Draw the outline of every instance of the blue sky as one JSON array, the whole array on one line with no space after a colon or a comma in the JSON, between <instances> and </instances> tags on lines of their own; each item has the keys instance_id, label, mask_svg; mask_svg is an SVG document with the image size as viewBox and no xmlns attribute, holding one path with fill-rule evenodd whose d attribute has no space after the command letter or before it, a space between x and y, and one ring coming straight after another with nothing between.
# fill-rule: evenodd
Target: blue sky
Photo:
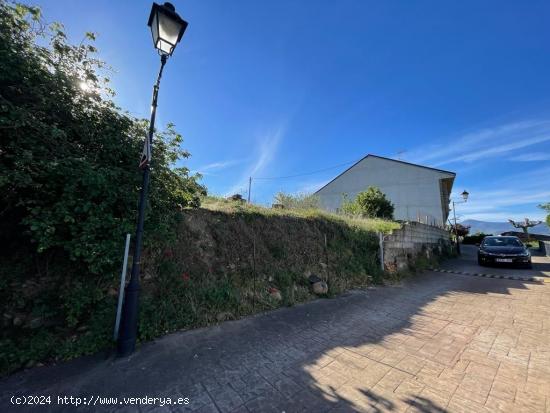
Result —
<instances>
[{"instance_id":1,"label":"blue sky","mask_svg":"<svg viewBox=\"0 0 550 413\"><path fill-rule=\"evenodd\" d=\"M537 204L550 201L550 7L549 1L349 1L174 0L175 9L191 24L165 70L159 97L158 125L173 121L185 139L184 147L193 155L185 164L192 170L202 172L210 192L222 195L246 191L248 176L253 176L252 201L269 204L275 192L313 191L367 153L406 160L457 172L456 194L467 188L471 199L458 210L462 217L494 221L544 217ZM71 40L79 43L85 31L97 32L100 56L116 70L112 77L117 103L134 115L148 117L151 89L159 62L146 25L151 1L111 1L37 0L47 20L64 22ZM320 170L324 172L294 176ZM259 179L289 176L293 178Z\"/></svg>"}]
</instances>

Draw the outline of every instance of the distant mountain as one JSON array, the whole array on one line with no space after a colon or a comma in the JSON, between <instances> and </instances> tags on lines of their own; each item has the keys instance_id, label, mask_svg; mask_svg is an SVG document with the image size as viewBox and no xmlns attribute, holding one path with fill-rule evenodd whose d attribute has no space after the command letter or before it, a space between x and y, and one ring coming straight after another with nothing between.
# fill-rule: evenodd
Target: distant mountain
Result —
<instances>
[{"instance_id":1,"label":"distant mountain","mask_svg":"<svg viewBox=\"0 0 550 413\"><path fill-rule=\"evenodd\" d=\"M468 219L461 222L464 226L470 226L470 234L474 234L480 232L487 234L497 235L504 232L509 231L522 231L521 229L517 229L513 227L510 223L506 222L491 222ZM550 228L544 223L536 226L529 229L529 233L535 234L550 235Z\"/></svg>"}]
</instances>

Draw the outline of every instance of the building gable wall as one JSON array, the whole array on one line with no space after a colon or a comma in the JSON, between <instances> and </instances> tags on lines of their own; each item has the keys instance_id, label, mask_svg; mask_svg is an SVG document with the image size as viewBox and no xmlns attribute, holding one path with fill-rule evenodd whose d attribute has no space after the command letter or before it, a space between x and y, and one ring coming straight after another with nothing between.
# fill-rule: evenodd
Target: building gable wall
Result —
<instances>
[{"instance_id":1,"label":"building gable wall","mask_svg":"<svg viewBox=\"0 0 550 413\"><path fill-rule=\"evenodd\" d=\"M341 206L345 193L349 199L354 199L358 193L365 190L370 186L377 186L395 206L394 218L400 220L420 221L439 225L444 223L444 213L445 209L442 204L441 186L440 179L454 177L454 175L435 170L372 156L368 156L363 159L317 192L322 208L331 211L337 211Z\"/></svg>"}]
</instances>

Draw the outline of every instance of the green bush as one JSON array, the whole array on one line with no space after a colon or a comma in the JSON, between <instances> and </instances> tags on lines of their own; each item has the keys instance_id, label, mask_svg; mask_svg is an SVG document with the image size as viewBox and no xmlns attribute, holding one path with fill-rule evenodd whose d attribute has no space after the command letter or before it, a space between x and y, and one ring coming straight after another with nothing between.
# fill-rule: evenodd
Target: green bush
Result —
<instances>
[{"instance_id":1,"label":"green bush","mask_svg":"<svg viewBox=\"0 0 550 413\"><path fill-rule=\"evenodd\" d=\"M371 186L365 191L359 193L354 200L349 201L345 195L342 207L342 213L350 215L355 215L367 218L393 219L394 206L379 189Z\"/></svg>"},{"instance_id":2,"label":"green bush","mask_svg":"<svg viewBox=\"0 0 550 413\"><path fill-rule=\"evenodd\" d=\"M549 226L550 228L550 203L545 203L538 206L538 207L544 210L547 214L545 222L546 222L547 226Z\"/></svg>"},{"instance_id":3,"label":"green bush","mask_svg":"<svg viewBox=\"0 0 550 413\"><path fill-rule=\"evenodd\" d=\"M468 245L475 245L481 243L481 242L486 236L490 236L493 234L486 234L479 232L478 233L464 237L462 243Z\"/></svg>"},{"instance_id":4,"label":"green bush","mask_svg":"<svg viewBox=\"0 0 550 413\"><path fill-rule=\"evenodd\" d=\"M87 33L84 41L77 45L69 44L60 24L45 25L38 8L0 1L0 207L0 309L3 315L0 339L0 371L9 371L36 360L73 357L80 354L93 352L108 345L112 329L117 281L122 255L124 234L133 230L137 213L138 190L141 185L141 173L137 167L149 121L133 118L116 107L111 98L114 92L109 88L108 69L96 56L93 33ZM200 197L205 191L187 169L174 167L176 161L190 155L180 148L182 138L171 124L155 134L149 198L145 228L145 256L153 257L173 235L181 208L198 206Z\"/></svg>"}]
</instances>

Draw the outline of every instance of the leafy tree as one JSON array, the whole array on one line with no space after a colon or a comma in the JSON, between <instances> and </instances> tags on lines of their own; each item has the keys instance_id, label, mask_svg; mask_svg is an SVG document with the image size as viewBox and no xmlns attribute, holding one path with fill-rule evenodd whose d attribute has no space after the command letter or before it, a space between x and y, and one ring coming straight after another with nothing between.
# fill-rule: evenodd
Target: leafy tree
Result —
<instances>
[{"instance_id":1,"label":"leafy tree","mask_svg":"<svg viewBox=\"0 0 550 413\"><path fill-rule=\"evenodd\" d=\"M274 203L281 205L285 208L290 209L315 209L319 208L319 199L317 196L310 194L288 194L281 192L276 194L274 199Z\"/></svg>"},{"instance_id":2,"label":"leafy tree","mask_svg":"<svg viewBox=\"0 0 550 413\"><path fill-rule=\"evenodd\" d=\"M371 186L365 191L359 193L353 201L349 201L345 195L341 210L346 214L355 215L359 215L366 218L372 218L393 219L394 205L386 198L385 194L381 192L379 188Z\"/></svg>"},{"instance_id":3,"label":"leafy tree","mask_svg":"<svg viewBox=\"0 0 550 413\"><path fill-rule=\"evenodd\" d=\"M464 237L468 235L471 227L463 225L464 224L457 223L456 226L456 230L454 224L451 224L451 231L453 235L457 235L460 237Z\"/></svg>"},{"instance_id":4,"label":"leafy tree","mask_svg":"<svg viewBox=\"0 0 550 413\"><path fill-rule=\"evenodd\" d=\"M1 371L31 358L35 360L64 351L51 327L55 326L65 337L75 333L71 329L95 325L99 329L76 352L90 352L105 344L105 333L111 326L110 318L104 320L108 289L115 285L120 263L123 234L133 231L137 214L138 191L141 185L141 174L137 167L148 123L122 112L111 100L114 93L109 87L109 68L95 56L94 33L87 33L83 41L76 45L69 44L61 24L44 25L39 8L0 1L0 192L0 244L0 310L12 320L2 331L0 339ZM156 133L152 166L150 200L146 220L146 250L158 249L162 241L170 237L180 209L199 206L199 196L206 191L185 168L175 168L175 162L190 155L181 149L182 137L170 123L165 130ZM30 336L41 337L39 346L31 344ZM31 347L39 354L28 355ZM43 331L36 326L46 326ZM33 322L33 331L28 330Z\"/></svg>"},{"instance_id":5,"label":"leafy tree","mask_svg":"<svg viewBox=\"0 0 550 413\"><path fill-rule=\"evenodd\" d=\"M539 205L539 207L547 212L546 220L546 224L550 227L550 203L547 203Z\"/></svg>"},{"instance_id":6,"label":"leafy tree","mask_svg":"<svg viewBox=\"0 0 550 413\"><path fill-rule=\"evenodd\" d=\"M485 237L493 235L491 234L487 234L480 232L478 232L472 235L468 235L464 236L463 240L463 244L469 244L471 245L480 244Z\"/></svg>"}]
</instances>

